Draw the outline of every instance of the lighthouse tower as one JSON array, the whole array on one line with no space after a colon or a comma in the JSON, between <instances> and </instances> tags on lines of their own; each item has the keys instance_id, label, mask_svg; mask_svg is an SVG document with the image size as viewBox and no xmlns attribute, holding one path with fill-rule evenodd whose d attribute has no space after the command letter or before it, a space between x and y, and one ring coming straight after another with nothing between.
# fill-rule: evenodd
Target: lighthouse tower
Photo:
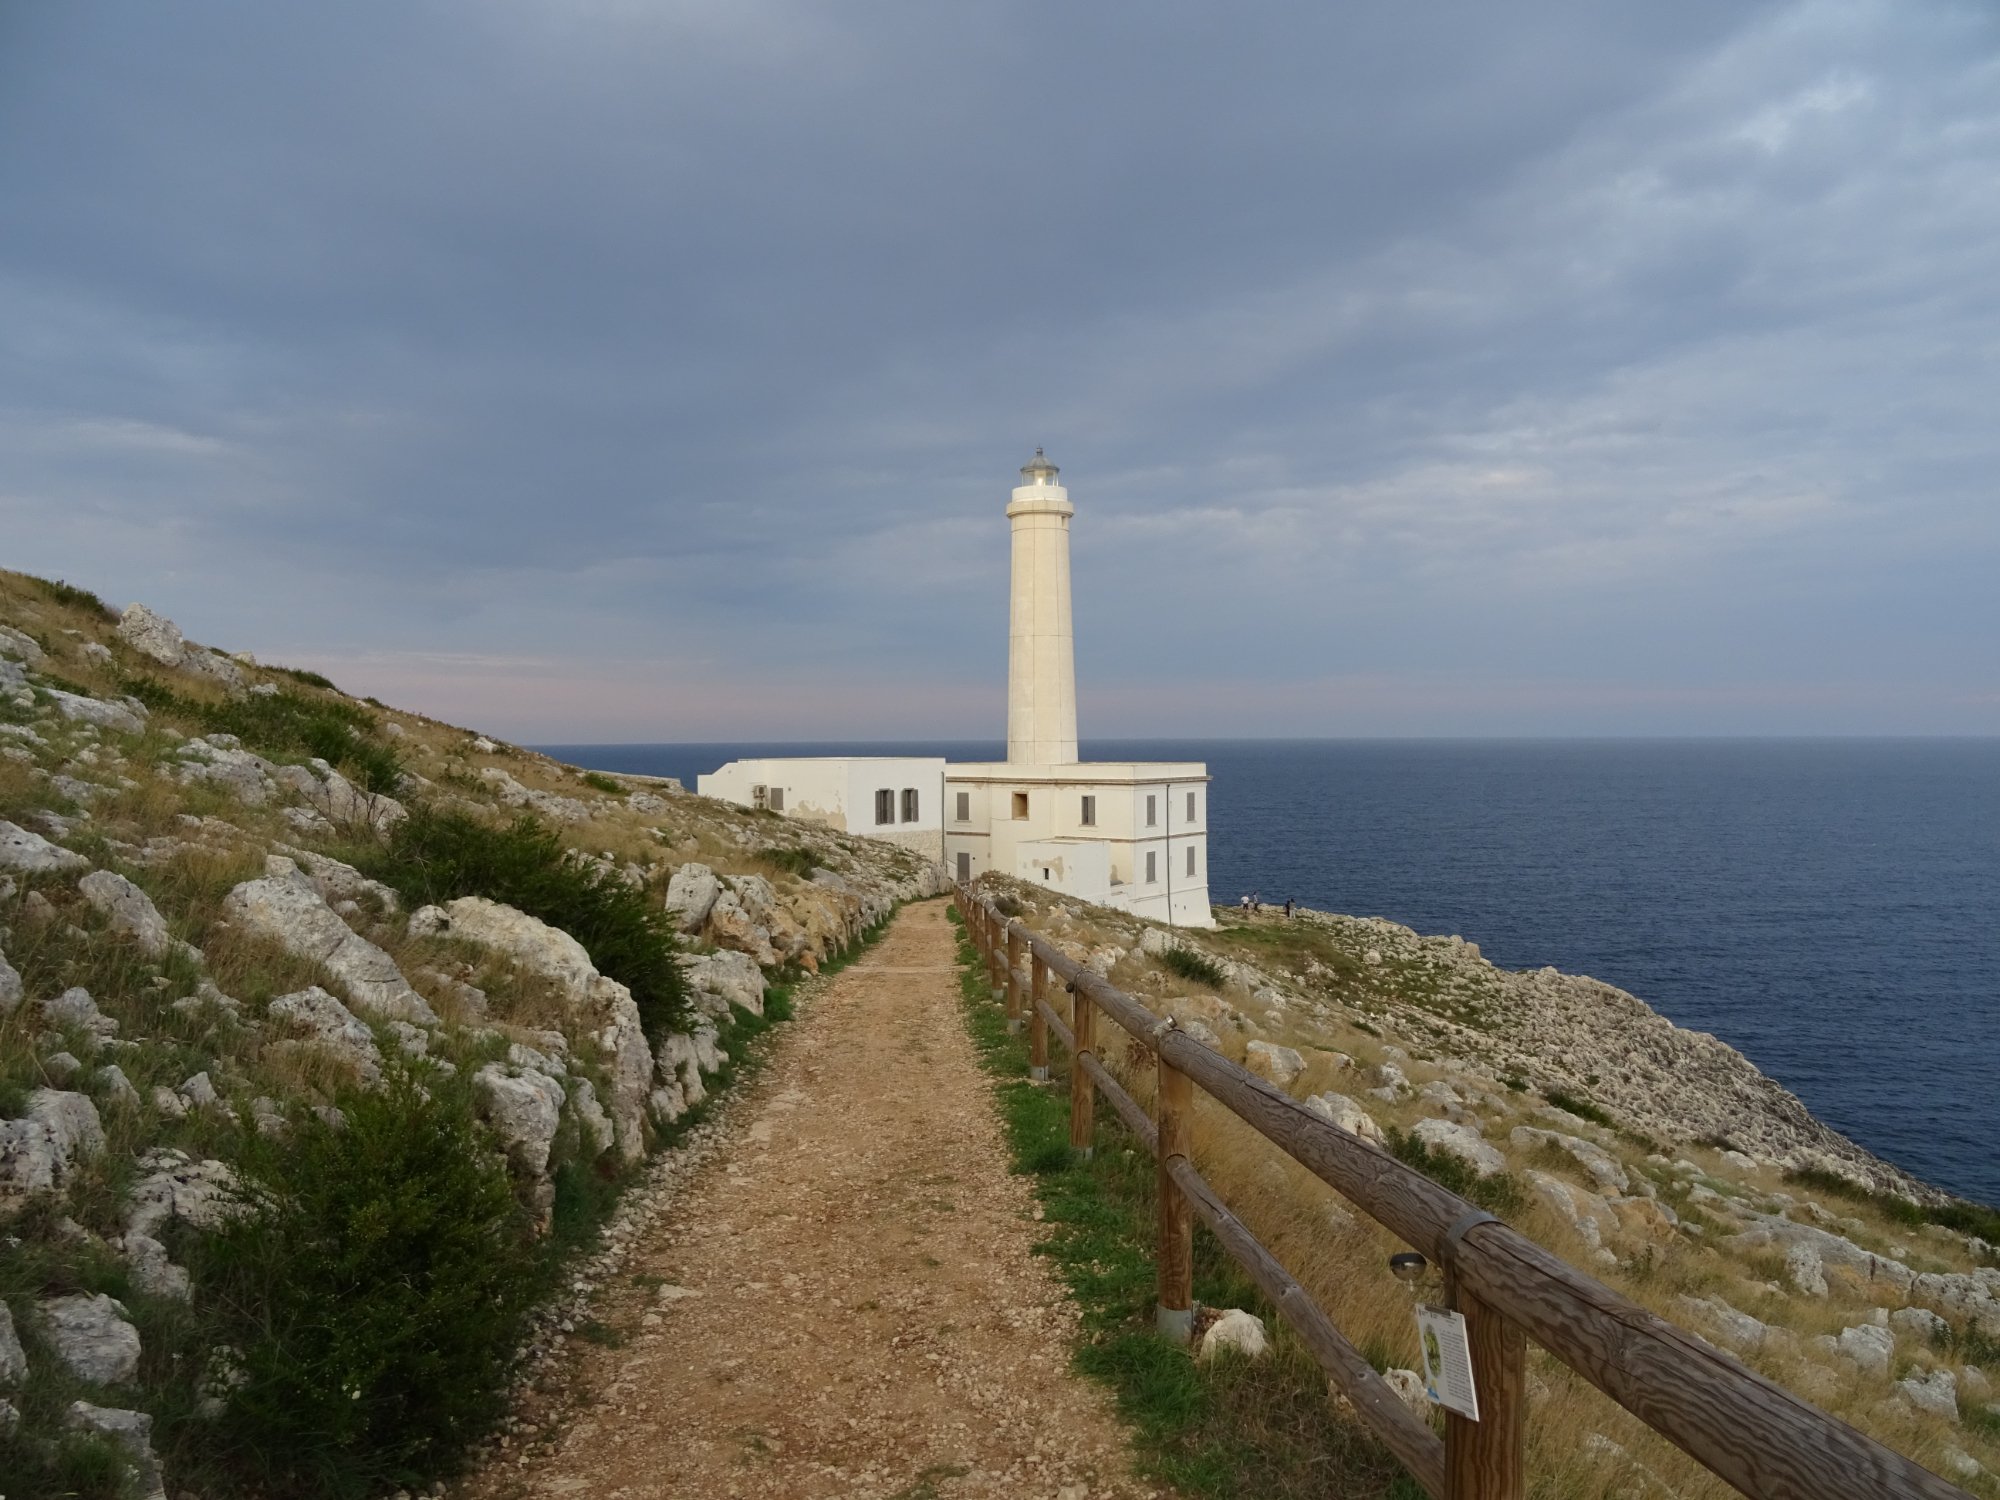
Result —
<instances>
[{"instance_id":1,"label":"lighthouse tower","mask_svg":"<svg viewBox=\"0 0 2000 1500\"><path fill-rule=\"evenodd\" d=\"M1008 763L1018 765L1074 765L1078 759L1070 564L1070 522L1075 510L1058 478L1059 472L1038 447L1034 459L1020 470L1022 483L1014 489L1006 513L1011 523L1012 563L1009 656Z\"/></svg>"}]
</instances>

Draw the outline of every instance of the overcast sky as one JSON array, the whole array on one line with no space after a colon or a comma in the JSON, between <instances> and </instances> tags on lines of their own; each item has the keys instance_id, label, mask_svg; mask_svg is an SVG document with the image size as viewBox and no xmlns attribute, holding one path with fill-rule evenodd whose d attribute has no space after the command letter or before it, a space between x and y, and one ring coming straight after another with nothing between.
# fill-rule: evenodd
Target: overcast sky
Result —
<instances>
[{"instance_id":1,"label":"overcast sky","mask_svg":"<svg viewBox=\"0 0 2000 1500\"><path fill-rule=\"evenodd\" d=\"M0 561L163 609L199 640L328 671L348 688L530 741L999 735L1004 723L1008 487L1037 443L1063 468L1073 501L1083 735L2000 733L2000 8L1968 3L1040 4L545 0L326 5L0 0Z\"/></svg>"}]
</instances>

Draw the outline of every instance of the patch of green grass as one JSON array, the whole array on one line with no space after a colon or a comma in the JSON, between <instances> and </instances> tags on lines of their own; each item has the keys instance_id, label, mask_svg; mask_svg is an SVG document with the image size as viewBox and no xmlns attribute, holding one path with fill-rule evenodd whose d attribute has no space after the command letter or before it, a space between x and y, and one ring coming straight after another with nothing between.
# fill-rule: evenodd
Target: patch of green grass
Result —
<instances>
[{"instance_id":1,"label":"patch of green grass","mask_svg":"<svg viewBox=\"0 0 2000 1500\"><path fill-rule=\"evenodd\" d=\"M380 794L394 793L404 772L395 749L375 737L377 722L371 713L345 700L321 698L284 690L271 694L248 694L216 703L190 698L159 678L142 673L123 676L120 687L155 711L171 712L198 725L206 732L232 733L253 750L275 756L310 756L323 759L350 776L364 791Z\"/></svg>"},{"instance_id":2,"label":"patch of green grass","mask_svg":"<svg viewBox=\"0 0 2000 1500\"><path fill-rule=\"evenodd\" d=\"M602 793L622 797L629 795L629 789L609 776L595 771L587 771L582 778L584 784Z\"/></svg>"},{"instance_id":3,"label":"patch of green grass","mask_svg":"<svg viewBox=\"0 0 2000 1500\"><path fill-rule=\"evenodd\" d=\"M1157 1165L1106 1104L1096 1110L1091 1158L1070 1150L1066 1059L1052 1056L1052 1085L1029 1083L1025 1037L1009 1034L962 927L959 952L964 1013L985 1068L995 1077L995 1096L1017 1171L1031 1176L1048 1235L1035 1249L1055 1264L1081 1310L1084 1341L1074 1356L1079 1370L1113 1390L1122 1418L1133 1428L1143 1470L1185 1494L1234 1500L1301 1500L1329 1495L1421 1500L1422 1492L1359 1427L1337 1420L1327 1399L1325 1373L1274 1315L1245 1274L1202 1226L1194 1235L1194 1295L1204 1307L1242 1306L1264 1318L1272 1331L1272 1353L1258 1362L1226 1356L1204 1365L1154 1332Z\"/></svg>"},{"instance_id":4,"label":"patch of green grass","mask_svg":"<svg viewBox=\"0 0 2000 1500\"><path fill-rule=\"evenodd\" d=\"M1786 1171L1786 1181L1871 1206L1896 1222L1912 1227L1933 1224L2000 1245L2000 1209L1958 1198L1944 1204L1920 1204L1894 1194L1876 1192L1827 1170L1815 1168Z\"/></svg>"},{"instance_id":5,"label":"patch of green grass","mask_svg":"<svg viewBox=\"0 0 2000 1500\"><path fill-rule=\"evenodd\" d=\"M683 1024L688 1005L685 981L677 959L678 944L670 914L614 873L570 858L555 830L528 814L507 825L491 825L466 813L418 805L395 828L385 849L364 862L413 907L477 895L510 905L569 933L587 950L596 968L630 988L648 1038L655 1040Z\"/></svg>"},{"instance_id":6,"label":"patch of green grass","mask_svg":"<svg viewBox=\"0 0 2000 1500\"><path fill-rule=\"evenodd\" d=\"M1525 1199L1519 1184L1510 1173L1503 1172L1487 1177L1480 1177L1469 1164L1449 1153L1432 1149L1416 1136L1392 1127L1385 1132L1391 1153L1404 1163L1440 1185L1497 1215L1516 1214L1524 1207Z\"/></svg>"},{"instance_id":7,"label":"patch of green grass","mask_svg":"<svg viewBox=\"0 0 2000 1500\"><path fill-rule=\"evenodd\" d=\"M305 685L331 691L339 691L331 680L320 673L305 669L273 665L267 669L279 673Z\"/></svg>"},{"instance_id":8,"label":"patch of green grass","mask_svg":"<svg viewBox=\"0 0 2000 1500\"><path fill-rule=\"evenodd\" d=\"M756 851L755 858L773 867L802 878L808 878L820 867L819 862L811 852L803 848L793 847L766 847Z\"/></svg>"},{"instance_id":9,"label":"patch of green grass","mask_svg":"<svg viewBox=\"0 0 2000 1500\"><path fill-rule=\"evenodd\" d=\"M1616 1123L1608 1113L1589 1100L1558 1089L1549 1089L1543 1095L1548 1104L1578 1117L1608 1128L1616 1128Z\"/></svg>"},{"instance_id":10,"label":"patch of green grass","mask_svg":"<svg viewBox=\"0 0 2000 1500\"><path fill-rule=\"evenodd\" d=\"M117 620L118 614L94 592L68 583L60 579L49 579L24 574L49 598L60 605L87 609L107 619Z\"/></svg>"},{"instance_id":11,"label":"patch of green grass","mask_svg":"<svg viewBox=\"0 0 2000 1500\"><path fill-rule=\"evenodd\" d=\"M1212 989L1219 989L1224 982L1224 973L1218 961L1201 951L1183 946L1173 946L1161 956L1161 963L1171 972L1186 980L1204 985Z\"/></svg>"}]
</instances>

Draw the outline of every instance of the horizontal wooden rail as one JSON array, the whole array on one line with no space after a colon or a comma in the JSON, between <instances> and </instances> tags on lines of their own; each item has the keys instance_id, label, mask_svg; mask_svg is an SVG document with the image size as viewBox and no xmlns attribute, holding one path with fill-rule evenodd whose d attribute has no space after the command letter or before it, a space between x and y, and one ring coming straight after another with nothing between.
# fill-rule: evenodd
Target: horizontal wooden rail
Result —
<instances>
[{"instance_id":1,"label":"horizontal wooden rail","mask_svg":"<svg viewBox=\"0 0 2000 1500\"><path fill-rule=\"evenodd\" d=\"M1966 1492L1796 1396L1569 1264L1363 1139L1341 1129L1160 1017L966 887L958 888L960 911L996 978L1010 956L1037 959L1079 998L1401 1239L1443 1267L1465 1304L1496 1323L1492 1338L1518 1328L1655 1431L1747 1495L1763 1500L1969 1500ZM1429 1492L1448 1497L1446 1448L1392 1396L1345 1340L1285 1269L1231 1213L1183 1156L1175 1155L1164 1176L1251 1274L1372 1429ZM1159 1155L1157 1127L1090 1050L1077 1054L1071 1030L1051 1011L1050 1028L1151 1154Z\"/></svg>"}]
</instances>

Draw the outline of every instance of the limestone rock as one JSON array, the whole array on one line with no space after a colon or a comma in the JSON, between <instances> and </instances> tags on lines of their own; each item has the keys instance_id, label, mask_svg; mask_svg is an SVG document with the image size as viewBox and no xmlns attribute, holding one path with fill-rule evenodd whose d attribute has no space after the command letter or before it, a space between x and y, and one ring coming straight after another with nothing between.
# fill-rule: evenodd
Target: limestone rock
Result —
<instances>
[{"instance_id":1,"label":"limestone rock","mask_svg":"<svg viewBox=\"0 0 2000 1500\"><path fill-rule=\"evenodd\" d=\"M32 1193L62 1188L72 1165L79 1159L95 1156L104 1149L105 1140L97 1110L85 1094L39 1088L29 1095L27 1113L23 1118L0 1121L0 1208L13 1207Z\"/></svg>"},{"instance_id":2,"label":"limestone rock","mask_svg":"<svg viewBox=\"0 0 2000 1500\"><path fill-rule=\"evenodd\" d=\"M39 1322L55 1356L80 1379L100 1384L112 1384L131 1379L136 1374L141 1348L138 1332L128 1319L123 1305L104 1294L76 1294L42 1301L38 1306Z\"/></svg>"},{"instance_id":3,"label":"limestone rock","mask_svg":"<svg viewBox=\"0 0 2000 1500\"><path fill-rule=\"evenodd\" d=\"M145 1174L131 1190L126 1211L126 1233L153 1236L156 1230L175 1218L197 1229L213 1228L241 1209L236 1173L220 1160L194 1161L178 1150L162 1148L148 1152L139 1164Z\"/></svg>"},{"instance_id":4,"label":"limestone rock","mask_svg":"<svg viewBox=\"0 0 2000 1500\"><path fill-rule=\"evenodd\" d=\"M88 903L105 915L113 931L133 939L141 952L155 959L165 956L173 944L166 922L148 895L126 877L107 870L96 870L79 880L78 889Z\"/></svg>"},{"instance_id":5,"label":"limestone rock","mask_svg":"<svg viewBox=\"0 0 2000 1500\"><path fill-rule=\"evenodd\" d=\"M1950 1369L1936 1369L1925 1373L1914 1374L1897 1382L1897 1391L1917 1409L1955 1423L1959 1420L1956 1377Z\"/></svg>"},{"instance_id":6,"label":"limestone rock","mask_svg":"<svg viewBox=\"0 0 2000 1500\"><path fill-rule=\"evenodd\" d=\"M1590 1250L1602 1250L1606 1239L1618 1232L1622 1226L1610 1204L1602 1197L1542 1171L1530 1169L1523 1174L1531 1191L1571 1225Z\"/></svg>"},{"instance_id":7,"label":"limestone rock","mask_svg":"<svg viewBox=\"0 0 2000 1500\"><path fill-rule=\"evenodd\" d=\"M1804 1295L1816 1297L1828 1296L1828 1287L1825 1279L1823 1263L1817 1248L1803 1242L1792 1244L1787 1250L1785 1257L1786 1274L1795 1290Z\"/></svg>"},{"instance_id":8,"label":"limestone rock","mask_svg":"<svg viewBox=\"0 0 2000 1500\"><path fill-rule=\"evenodd\" d=\"M711 937L718 946L749 954L762 968L776 967L780 958L772 946L770 930L753 920L734 891L722 890L710 910L707 927Z\"/></svg>"},{"instance_id":9,"label":"limestone rock","mask_svg":"<svg viewBox=\"0 0 2000 1500\"><path fill-rule=\"evenodd\" d=\"M0 655L11 657L30 667L37 667L45 661L45 654L39 644L26 634L10 627L0 626Z\"/></svg>"},{"instance_id":10,"label":"limestone rock","mask_svg":"<svg viewBox=\"0 0 2000 1500\"><path fill-rule=\"evenodd\" d=\"M125 733L135 734L144 733L143 709L59 690L49 689L49 696L58 713L66 720L85 723Z\"/></svg>"},{"instance_id":11,"label":"limestone rock","mask_svg":"<svg viewBox=\"0 0 2000 1500\"><path fill-rule=\"evenodd\" d=\"M1679 1305L1716 1336L1720 1342L1738 1351L1749 1352L1761 1348L1771 1330L1765 1323L1735 1308L1719 1297L1700 1299L1683 1295L1678 1300Z\"/></svg>"},{"instance_id":12,"label":"limestone rock","mask_svg":"<svg viewBox=\"0 0 2000 1500\"><path fill-rule=\"evenodd\" d=\"M583 1140L589 1147L591 1156L600 1155L611 1147L617 1137L613 1123L596 1099L593 1085L587 1078L577 1077L570 1085L570 1101L579 1123Z\"/></svg>"},{"instance_id":13,"label":"limestone rock","mask_svg":"<svg viewBox=\"0 0 2000 1500\"><path fill-rule=\"evenodd\" d=\"M0 1019L3 1019L17 1008L24 996L23 985L18 971L13 968L6 958L4 951L0 951Z\"/></svg>"},{"instance_id":14,"label":"limestone rock","mask_svg":"<svg viewBox=\"0 0 2000 1500\"><path fill-rule=\"evenodd\" d=\"M1600 1191L1623 1193L1631 1183L1624 1167L1604 1149L1580 1137L1527 1126L1518 1126L1510 1133L1510 1142L1516 1149L1531 1150L1539 1145L1551 1146L1569 1155L1597 1182Z\"/></svg>"},{"instance_id":15,"label":"limestone rock","mask_svg":"<svg viewBox=\"0 0 2000 1500\"><path fill-rule=\"evenodd\" d=\"M124 1237L124 1252L131 1270L133 1287L145 1295L187 1301L191 1296L188 1272L170 1261L166 1248L158 1241L143 1234L129 1233Z\"/></svg>"},{"instance_id":16,"label":"limestone rock","mask_svg":"<svg viewBox=\"0 0 2000 1500\"><path fill-rule=\"evenodd\" d=\"M1343 1130L1379 1145L1385 1144L1384 1134L1375 1120L1350 1097L1336 1092L1329 1091L1303 1100L1305 1107Z\"/></svg>"},{"instance_id":17,"label":"limestone rock","mask_svg":"<svg viewBox=\"0 0 2000 1500\"><path fill-rule=\"evenodd\" d=\"M313 810L338 827L366 828L383 834L407 816L407 809L396 799L384 793L372 793L356 787L323 759L315 759L306 766L286 766L274 768L274 779L303 797Z\"/></svg>"},{"instance_id":18,"label":"limestone rock","mask_svg":"<svg viewBox=\"0 0 2000 1500\"><path fill-rule=\"evenodd\" d=\"M101 1407L79 1400L72 1403L65 1414L65 1425L72 1429L95 1434L109 1439L123 1449L129 1458L134 1491L140 1500L167 1500L163 1476L150 1442L153 1417L137 1411Z\"/></svg>"},{"instance_id":19,"label":"limestone rock","mask_svg":"<svg viewBox=\"0 0 2000 1500\"><path fill-rule=\"evenodd\" d=\"M1883 1376L1888 1375L1895 1348L1894 1335L1886 1328L1864 1324L1846 1328L1839 1334L1836 1342L1839 1352L1854 1360L1864 1373Z\"/></svg>"},{"instance_id":20,"label":"limestone rock","mask_svg":"<svg viewBox=\"0 0 2000 1500\"><path fill-rule=\"evenodd\" d=\"M1430 1403L1422 1376L1416 1371L1399 1368L1391 1368L1383 1372L1383 1379L1393 1393L1410 1411L1421 1419L1428 1421L1430 1413Z\"/></svg>"},{"instance_id":21,"label":"limestone rock","mask_svg":"<svg viewBox=\"0 0 2000 1500\"><path fill-rule=\"evenodd\" d=\"M1890 1326L1905 1333L1928 1342L1942 1338L1950 1332L1950 1323L1927 1309L1910 1307L1894 1310L1889 1315Z\"/></svg>"},{"instance_id":22,"label":"limestone rock","mask_svg":"<svg viewBox=\"0 0 2000 1500\"><path fill-rule=\"evenodd\" d=\"M764 973L747 954L725 950L710 954L685 954L679 959L691 993L695 996L698 1007L719 1017L727 1015L731 1006L738 1006L754 1015L762 1016L766 983ZM702 1004L704 997L710 998L714 1003Z\"/></svg>"},{"instance_id":23,"label":"limestone rock","mask_svg":"<svg viewBox=\"0 0 2000 1500\"><path fill-rule=\"evenodd\" d=\"M40 835L4 820L0 820L0 869L27 874L56 873L89 868L90 862L82 856L52 843Z\"/></svg>"},{"instance_id":24,"label":"limestone rock","mask_svg":"<svg viewBox=\"0 0 2000 1500\"><path fill-rule=\"evenodd\" d=\"M1394 1062L1384 1062L1369 1068L1368 1077L1377 1088L1399 1095L1408 1090L1409 1086L1407 1076Z\"/></svg>"},{"instance_id":25,"label":"limestone rock","mask_svg":"<svg viewBox=\"0 0 2000 1500\"><path fill-rule=\"evenodd\" d=\"M9 1305L0 1299L0 1389L16 1388L26 1380L28 1372L28 1362L17 1333Z\"/></svg>"},{"instance_id":26,"label":"limestone rock","mask_svg":"<svg viewBox=\"0 0 2000 1500\"><path fill-rule=\"evenodd\" d=\"M1455 1157L1471 1167L1478 1177L1492 1177L1506 1170L1506 1158L1498 1149L1481 1139L1476 1130L1469 1125L1438 1119L1425 1119L1417 1123L1410 1133L1430 1149Z\"/></svg>"},{"instance_id":27,"label":"limestone rock","mask_svg":"<svg viewBox=\"0 0 2000 1500\"><path fill-rule=\"evenodd\" d=\"M189 740L177 749L173 776L182 783L208 782L222 787L247 806L264 806L274 793L276 768L270 761L238 747L234 736L213 734Z\"/></svg>"},{"instance_id":28,"label":"limestone rock","mask_svg":"<svg viewBox=\"0 0 2000 1500\"><path fill-rule=\"evenodd\" d=\"M400 898L392 888L363 874L352 866L324 854L280 844L274 846L276 858L286 860L305 877L330 905L342 899L377 905L383 912L393 913L400 910ZM267 862L267 875L290 873Z\"/></svg>"},{"instance_id":29,"label":"limestone rock","mask_svg":"<svg viewBox=\"0 0 2000 1500\"><path fill-rule=\"evenodd\" d=\"M321 1052L354 1072L364 1084L373 1085L382 1081L381 1056L373 1033L334 996L318 985L272 999L267 1008L268 1016L286 1025L296 1036L287 1049L307 1049ZM282 1041L272 1045L283 1048L288 1045Z\"/></svg>"},{"instance_id":30,"label":"limestone rock","mask_svg":"<svg viewBox=\"0 0 2000 1500\"><path fill-rule=\"evenodd\" d=\"M1245 1066L1251 1072L1268 1080L1281 1089L1289 1087L1305 1069L1305 1063L1300 1053L1293 1048L1271 1044L1260 1040L1253 1040L1247 1044Z\"/></svg>"},{"instance_id":31,"label":"limestone rock","mask_svg":"<svg viewBox=\"0 0 2000 1500\"><path fill-rule=\"evenodd\" d=\"M178 667L187 650L187 644L179 628L169 619L157 614L141 603L135 602L124 611L117 627L117 636L138 651L163 666Z\"/></svg>"},{"instance_id":32,"label":"limestone rock","mask_svg":"<svg viewBox=\"0 0 2000 1500\"><path fill-rule=\"evenodd\" d=\"M490 1063L474 1074L474 1084L483 1116L502 1140L509 1158L519 1172L533 1178L541 1178L547 1171L550 1149L558 1129L565 1092L557 1080L535 1069L524 1070L517 1076L510 1076L503 1064Z\"/></svg>"},{"instance_id":33,"label":"limestone rock","mask_svg":"<svg viewBox=\"0 0 2000 1500\"><path fill-rule=\"evenodd\" d=\"M597 972L586 949L570 935L513 908L479 897L458 898L446 907L450 934L509 955L521 966L561 984L572 1016L590 1026L610 1069L610 1112L618 1130L621 1152L630 1160L643 1153L643 1121L653 1064L635 1000L624 985Z\"/></svg>"},{"instance_id":34,"label":"limestone rock","mask_svg":"<svg viewBox=\"0 0 2000 1500\"><path fill-rule=\"evenodd\" d=\"M358 1005L372 1015L436 1026L439 1018L408 983L385 951L353 932L307 880L297 875L244 882L235 887L223 901L224 914L244 931L277 943L296 956L316 960L344 983Z\"/></svg>"},{"instance_id":35,"label":"limestone rock","mask_svg":"<svg viewBox=\"0 0 2000 1500\"><path fill-rule=\"evenodd\" d=\"M116 1034L119 1025L115 1019L104 1015L88 991L80 986L73 986L54 998L42 1002L41 1008L45 1022L54 1026L79 1028L99 1037L108 1037Z\"/></svg>"},{"instance_id":36,"label":"limestone rock","mask_svg":"<svg viewBox=\"0 0 2000 1500\"><path fill-rule=\"evenodd\" d=\"M1249 1359L1261 1358L1268 1352L1269 1344L1265 1326L1260 1319L1242 1309L1227 1309L1202 1334L1196 1357L1198 1361L1207 1362L1226 1349Z\"/></svg>"}]
</instances>

